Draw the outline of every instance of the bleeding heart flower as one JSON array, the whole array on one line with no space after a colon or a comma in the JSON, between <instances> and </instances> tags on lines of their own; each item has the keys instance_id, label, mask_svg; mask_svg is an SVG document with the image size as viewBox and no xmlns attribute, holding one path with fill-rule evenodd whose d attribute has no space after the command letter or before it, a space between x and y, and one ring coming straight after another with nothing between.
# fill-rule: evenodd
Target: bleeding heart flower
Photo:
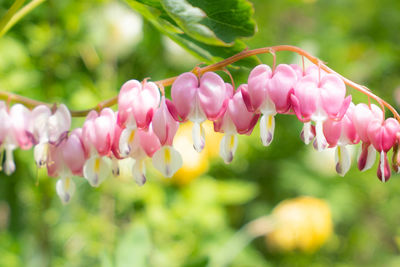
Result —
<instances>
[{"instance_id":1,"label":"bleeding heart flower","mask_svg":"<svg viewBox=\"0 0 400 267\"><path fill-rule=\"evenodd\" d=\"M335 156L336 170L339 175L344 176L350 168L351 164L351 159L346 146L352 144L357 144L360 140L352 120L355 107L353 103L351 103L346 113L340 121L328 118L323 124L323 132L326 139L330 147L336 147Z\"/></svg>"},{"instance_id":2,"label":"bleeding heart flower","mask_svg":"<svg viewBox=\"0 0 400 267\"><path fill-rule=\"evenodd\" d=\"M247 90L247 84L240 85L236 92L233 95L233 88L231 84L226 84L227 95L229 96L229 100L227 108L223 115L218 120L214 122L214 127L215 131L225 133L221 141L220 148L220 155L223 159L226 164L230 163L233 159L237 146L237 134L245 134L250 135L254 127L257 122L260 115L248 111L243 99L242 90Z\"/></svg>"},{"instance_id":3,"label":"bleeding heart flower","mask_svg":"<svg viewBox=\"0 0 400 267\"><path fill-rule=\"evenodd\" d=\"M368 136L368 127L370 122L374 120L378 120L382 123L384 119L384 115L381 109L377 106L373 104L369 106L365 104L361 103L356 105L354 110L352 119L357 132L362 142L362 147L360 155L358 161L358 167L360 171L364 171L371 168L375 162L376 156L376 151L373 146Z\"/></svg>"},{"instance_id":4,"label":"bleeding heart flower","mask_svg":"<svg viewBox=\"0 0 400 267\"><path fill-rule=\"evenodd\" d=\"M318 151L323 150L327 145L323 132L323 123L328 117L340 121L346 112L351 101L351 95L345 98L346 90L344 82L338 77L332 74L328 74L321 76L320 81L318 76L310 74L300 79L297 83L291 96L291 102L294 111L299 120L305 123L303 131L306 143L310 141L309 136L312 136L310 122L311 120L315 122L315 137L316 137L314 145Z\"/></svg>"},{"instance_id":5,"label":"bleeding heart flower","mask_svg":"<svg viewBox=\"0 0 400 267\"><path fill-rule=\"evenodd\" d=\"M199 152L204 148L205 142L204 130L201 124L207 119L214 121L218 119L226 107L227 103L227 99L225 95L225 84L221 77L212 72L205 72L199 80L193 73L188 72L180 75L173 84L171 90L171 97L176 109L176 114L171 114L175 117L179 116L182 121L184 121L188 119L194 123L192 131L194 146L195 150Z\"/></svg>"},{"instance_id":6,"label":"bleeding heart flower","mask_svg":"<svg viewBox=\"0 0 400 267\"><path fill-rule=\"evenodd\" d=\"M166 101L165 97L163 95L160 106L157 110L154 115L152 123L152 128L154 132L158 138L162 147L162 148L156 151L152 158L153 164L157 170L159 170L164 176L168 177L172 177L177 170L181 167L183 162L180 154L177 150L172 147L173 143L173 139L179 127L179 123L174 119L169 110ZM173 103L170 103L169 106L173 105Z\"/></svg>"},{"instance_id":7,"label":"bleeding heart flower","mask_svg":"<svg viewBox=\"0 0 400 267\"><path fill-rule=\"evenodd\" d=\"M54 177L60 177L56 184L56 190L62 202L65 204L69 202L75 191L75 185L71 178L72 175L77 175L82 176L83 172L83 168L86 160L87 159L84 146L82 140L82 128L77 128L67 137L59 142L58 144L49 144L49 156L47 162L48 175Z\"/></svg>"},{"instance_id":8,"label":"bleeding heart flower","mask_svg":"<svg viewBox=\"0 0 400 267\"><path fill-rule=\"evenodd\" d=\"M147 179L146 178L145 162L146 156L151 158L161 147L158 137L154 133L151 126L148 130L149 131L145 131L140 129L138 130L134 139L135 145L134 154L130 155L135 159L135 163L132 170L133 178L139 186L143 186Z\"/></svg>"},{"instance_id":9,"label":"bleeding heart flower","mask_svg":"<svg viewBox=\"0 0 400 267\"><path fill-rule=\"evenodd\" d=\"M129 80L121 88L118 98L118 124L123 127L132 128L137 129L135 128L147 129L152 119L155 109L160 105L160 95L159 90L156 84L152 82L148 82L145 80L141 83L136 80Z\"/></svg>"},{"instance_id":10,"label":"bleeding heart flower","mask_svg":"<svg viewBox=\"0 0 400 267\"><path fill-rule=\"evenodd\" d=\"M263 145L267 146L272 142L275 125L275 118L276 113L287 113L291 107L290 96L297 81L297 75L291 66L284 64L278 65L276 69L272 72L269 66L263 64L254 68L251 72L248 81L248 87L244 88L242 91L243 98L249 112L261 112L262 116L260 122L260 134Z\"/></svg>"},{"instance_id":11,"label":"bleeding heart flower","mask_svg":"<svg viewBox=\"0 0 400 267\"><path fill-rule=\"evenodd\" d=\"M33 141L32 131L30 122L31 118L31 112L24 106L20 104L13 105L9 111L7 111L7 108L4 104L0 104L0 117L2 126L0 128L0 137L2 143L0 149L1 154L5 148L5 154L4 171L7 175L11 175L15 170L15 165L13 157L13 152L17 147L26 150L32 147Z\"/></svg>"},{"instance_id":12,"label":"bleeding heart flower","mask_svg":"<svg viewBox=\"0 0 400 267\"><path fill-rule=\"evenodd\" d=\"M114 112L110 108L105 108L99 114L95 111L91 111L88 115L84 124L82 132L82 137L86 152L90 157L86 162L83 169L84 177L88 180L91 185L96 187L105 179L110 175L111 171L111 159L110 159L112 147L114 139L116 121Z\"/></svg>"},{"instance_id":13,"label":"bleeding heart flower","mask_svg":"<svg viewBox=\"0 0 400 267\"><path fill-rule=\"evenodd\" d=\"M396 142L396 138L400 128L398 121L392 118L387 118L383 123L378 119L371 121L368 126L368 137L375 149L380 152L380 160L378 169L377 173L378 177L381 181L385 182L391 177L391 173L387 157L387 152L394 146Z\"/></svg>"},{"instance_id":14,"label":"bleeding heart flower","mask_svg":"<svg viewBox=\"0 0 400 267\"><path fill-rule=\"evenodd\" d=\"M71 124L71 116L69 111L65 105L61 104L53 114L49 107L42 105L35 107L32 111L32 121L33 135L37 143L34 148L34 156L36 164L40 168L45 166L47 161L48 155L48 151L49 143L58 143L67 133L70 128Z\"/></svg>"}]
</instances>

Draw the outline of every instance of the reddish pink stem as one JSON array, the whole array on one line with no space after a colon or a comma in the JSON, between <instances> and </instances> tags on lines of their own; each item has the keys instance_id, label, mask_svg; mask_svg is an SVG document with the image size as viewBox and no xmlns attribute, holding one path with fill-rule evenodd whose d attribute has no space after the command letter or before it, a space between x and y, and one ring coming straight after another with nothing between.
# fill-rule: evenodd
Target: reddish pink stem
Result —
<instances>
[{"instance_id":1,"label":"reddish pink stem","mask_svg":"<svg viewBox=\"0 0 400 267\"><path fill-rule=\"evenodd\" d=\"M384 111L384 107L391 111L396 119L400 122L400 117L396 110L388 103L373 93L366 87L358 84L346 78L327 66L320 60L299 47L287 45L279 45L277 46L266 47L250 50L246 50L224 60L208 66L202 67L203 68L197 67L192 70L193 73L200 75L206 72L211 71L223 70L227 66L232 64L242 59L260 54L271 53L274 57L275 52L284 51L290 51L298 54L308 59L309 61L318 66L325 71L336 75L342 79L347 85L357 90L375 100L381 107ZM0 92L0 99L9 99L15 102L21 103L30 108L43 104L47 105L51 108L52 104L50 104L34 100L8 92ZM112 106L117 104L118 96L102 101L95 107L90 109L77 111L71 111L71 115L74 117L84 117L92 110L98 111L102 108ZM155 82L157 84L164 87L172 85L177 77L173 77Z\"/></svg>"}]
</instances>

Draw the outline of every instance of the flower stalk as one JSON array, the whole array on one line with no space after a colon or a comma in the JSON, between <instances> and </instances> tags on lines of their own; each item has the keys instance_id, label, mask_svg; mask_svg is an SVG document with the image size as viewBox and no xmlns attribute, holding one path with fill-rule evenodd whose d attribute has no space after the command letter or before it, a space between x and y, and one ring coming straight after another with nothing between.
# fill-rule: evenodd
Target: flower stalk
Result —
<instances>
[{"instance_id":1,"label":"flower stalk","mask_svg":"<svg viewBox=\"0 0 400 267\"><path fill-rule=\"evenodd\" d=\"M318 58L312 55L306 51L298 47L289 45L277 45L279 46L264 47L251 50L245 50L233 56L219 62L203 67L196 67L191 71L195 74L199 76L207 72L223 70L228 66L242 59L256 55L269 53L275 57L275 52L286 51L290 51L299 54L303 58L307 58L312 63L325 72L337 75L347 85L364 94L369 98L375 100L384 111L385 106L400 123L400 116L396 110L390 104L373 93L368 88L353 81L337 73L337 72L330 68ZM54 105L31 99L9 92L0 92L0 99L23 104L29 108L33 108L39 105L46 105L50 107ZM71 110L71 117L85 117L92 110L99 112L102 108L114 106L118 101L118 96L116 96L101 102L95 107L84 110ZM154 82L154 83L163 88L172 85L177 78L176 76Z\"/></svg>"}]
</instances>

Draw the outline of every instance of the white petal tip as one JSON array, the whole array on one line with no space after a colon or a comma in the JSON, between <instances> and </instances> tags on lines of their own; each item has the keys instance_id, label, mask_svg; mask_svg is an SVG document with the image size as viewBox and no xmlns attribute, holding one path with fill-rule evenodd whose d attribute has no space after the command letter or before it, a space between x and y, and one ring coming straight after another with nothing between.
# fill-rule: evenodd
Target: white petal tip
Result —
<instances>
[{"instance_id":1,"label":"white petal tip","mask_svg":"<svg viewBox=\"0 0 400 267\"><path fill-rule=\"evenodd\" d=\"M112 172L111 161L112 160L107 157L103 157L93 156L87 160L84 166L83 171L84 176L92 187L98 187L111 173Z\"/></svg>"},{"instance_id":2,"label":"white petal tip","mask_svg":"<svg viewBox=\"0 0 400 267\"><path fill-rule=\"evenodd\" d=\"M203 126L199 123L195 122L192 129L193 146L195 150L199 153L204 149L205 145L205 132Z\"/></svg>"},{"instance_id":3,"label":"white petal tip","mask_svg":"<svg viewBox=\"0 0 400 267\"><path fill-rule=\"evenodd\" d=\"M163 176L170 178L180 169L183 163L182 158L180 154L177 150L170 146L165 146L160 149L154 154L152 159L153 165L155 168L163 174Z\"/></svg>"},{"instance_id":4,"label":"white petal tip","mask_svg":"<svg viewBox=\"0 0 400 267\"><path fill-rule=\"evenodd\" d=\"M135 177L135 181L138 186L143 186L146 182L147 180L145 175L140 175L139 177Z\"/></svg>"},{"instance_id":5,"label":"white petal tip","mask_svg":"<svg viewBox=\"0 0 400 267\"><path fill-rule=\"evenodd\" d=\"M222 139L220 145L220 155L222 159L223 159L225 164L230 164L233 160L233 158L237 148L237 136L234 134L226 134Z\"/></svg>"},{"instance_id":6,"label":"white petal tip","mask_svg":"<svg viewBox=\"0 0 400 267\"><path fill-rule=\"evenodd\" d=\"M260 137L263 145L265 146L269 146L273 140L274 135L275 123L275 119L273 115L263 115L260 120Z\"/></svg>"}]
</instances>

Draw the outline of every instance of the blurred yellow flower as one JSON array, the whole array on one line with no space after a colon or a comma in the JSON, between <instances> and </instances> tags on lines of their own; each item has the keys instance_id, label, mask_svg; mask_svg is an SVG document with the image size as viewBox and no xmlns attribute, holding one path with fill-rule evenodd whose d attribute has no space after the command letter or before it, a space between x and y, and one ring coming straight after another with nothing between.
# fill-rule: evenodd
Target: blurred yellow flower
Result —
<instances>
[{"instance_id":1,"label":"blurred yellow flower","mask_svg":"<svg viewBox=\"0 0 400 267\"><path fill-rule=\"evenodd\" d=\"M324 200L310 197L300 197L298 198L286 200L282 202L273 210L272 215L275 222L274 230L267 235L267 243L273 248L285 251L299 250L305 252L312 252L322 246L331 235L333 230L333 227L330 208Z\"/></svg>"},{"instance_id":2,"label":"blurred yellow flower","mask_svg":"<svg viewBox=\"0 0 400 267\"><path fill-rule=\"evenodd\" d=\"M187 184L207 171L209 166L209 160L214 157L218 156L219 150L219 143L222 137L222 134L213 132L213 123L206 121L208 122L203 123L206 137L206 143L205 147L201 153L196 152L193 147L192 134L192 123L188 122L180 125L179 129L174 139L174 146L181 154L183 161L182 167L176 172L171 181L172 182L181 185Z\"/></svg>"}]
</instances>

